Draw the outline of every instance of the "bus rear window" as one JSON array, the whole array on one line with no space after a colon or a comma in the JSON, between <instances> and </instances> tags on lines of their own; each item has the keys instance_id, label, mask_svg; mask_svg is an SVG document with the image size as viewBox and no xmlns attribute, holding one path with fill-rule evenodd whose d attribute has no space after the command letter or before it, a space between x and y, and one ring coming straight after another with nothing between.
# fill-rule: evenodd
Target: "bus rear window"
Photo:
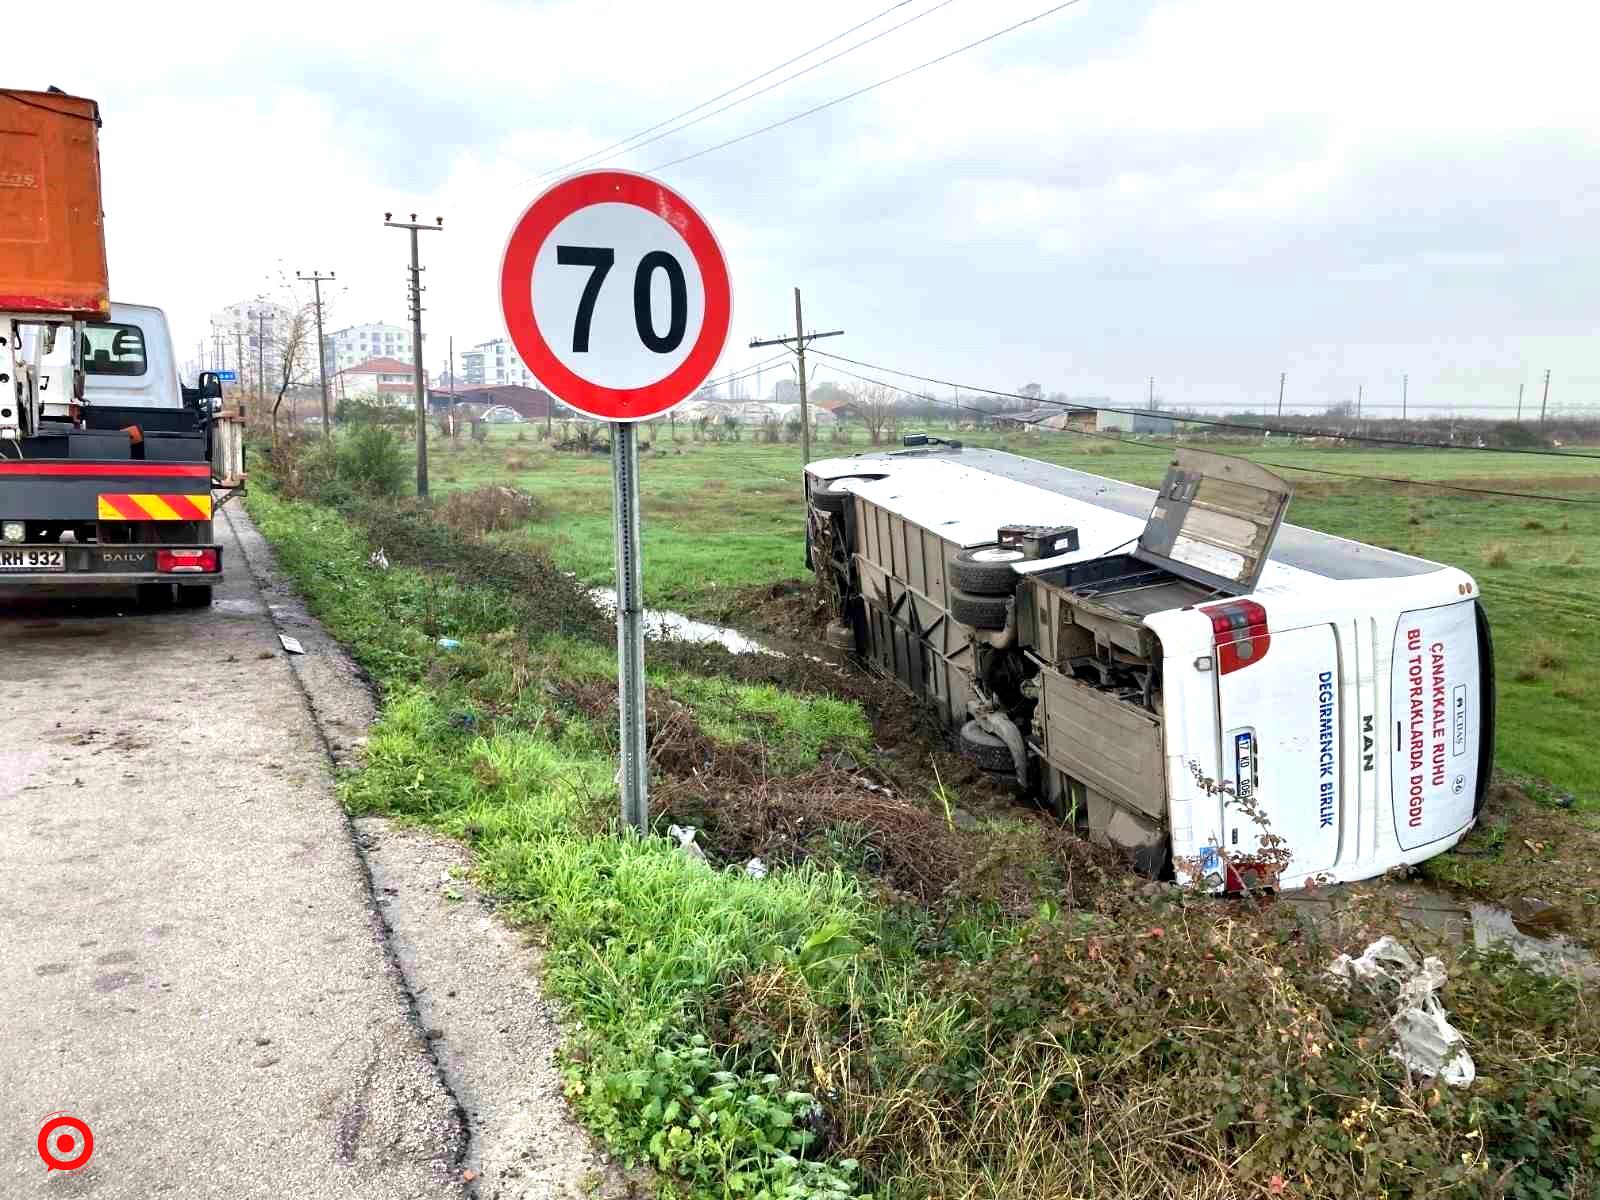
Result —
<instances>
[{"instance_id":1,"label":"bus rear window","mask_svg":"<svg viewBox=\"0 0 1600 1200\"><path fill-rule=\"evenodd\" d=\"M142 332L138 326L120 324L84 326L82 341L82 360L85 371L90 374L105 376L143 376L147 371L147 362Z\"/></svg>"}]
</instances>

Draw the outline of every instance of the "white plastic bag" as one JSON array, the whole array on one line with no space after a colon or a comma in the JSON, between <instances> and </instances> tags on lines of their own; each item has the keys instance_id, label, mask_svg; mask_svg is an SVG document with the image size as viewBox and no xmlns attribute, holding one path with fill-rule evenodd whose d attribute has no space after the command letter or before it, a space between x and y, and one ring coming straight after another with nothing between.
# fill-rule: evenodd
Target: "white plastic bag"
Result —
<instances>
[{"instance_id":1,"label":"white plastic bag","mask_svg":"<svg viewBox=\"0 0 1600 1200\"><path fill-rule=\"evenodd\" d=\"M1475 1063L1466 1048L1462 1034L1452 1026L1436 993L1448 979L1441 959L1429 955L1419 966L1411 952L1395 938L1386 935L1370 944L1359 958L1341 954L1330 964L1329 971L1339 979L1371 982L1380 978L1393 980L1399 984L1395 1011L1390 1023L1397 1040L1392 1052L1407 1067L1429 1077L1440 1077L1453 1086L1466 1087L1475 1080Z\"/></svg>"}]
</instances>

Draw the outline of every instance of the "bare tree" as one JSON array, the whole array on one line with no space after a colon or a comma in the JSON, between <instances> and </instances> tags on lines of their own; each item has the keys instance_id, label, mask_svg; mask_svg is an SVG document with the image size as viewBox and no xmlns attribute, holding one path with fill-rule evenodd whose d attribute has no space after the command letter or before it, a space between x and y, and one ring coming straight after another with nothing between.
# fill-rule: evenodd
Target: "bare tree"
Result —
<instances>
[{"instance_id":1,"label":"bare tree","mask_svg":"<svg viewBox=\"0 0 1600 1200\"><path fill-rule=\"evenodd\" d=\"M863 384L857 386L854 393L854 404L868 433L872 444L880 443L886 429L892 429L898 416L893 391L884 384Z\"/></svg>"},{"instance_id":2,"label":"bare tree","mask_svg":"<svg viewBox=\"0 0 1600 1200\"><path fill-rule=\"evenodd\" d=\"M310 304L301 304L290 310L289 320L276 330L272 346L273 358L277 366L277 394L271 412L273 443L277 443L279 412L288 389L308 386L315 369L315 317Z\"/></svg>"}]
</instances>

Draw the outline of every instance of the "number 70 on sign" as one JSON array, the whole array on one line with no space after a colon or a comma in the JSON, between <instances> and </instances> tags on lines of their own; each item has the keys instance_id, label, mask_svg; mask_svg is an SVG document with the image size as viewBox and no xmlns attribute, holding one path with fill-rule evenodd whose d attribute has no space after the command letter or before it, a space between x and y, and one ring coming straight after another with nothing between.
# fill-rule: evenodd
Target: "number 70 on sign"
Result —
<instances>
[{"instance_id":1,"label":"number 70 on sign","mask_svg":"<svg viewBox=\"0 0 1600 1200\"><path fill-rule=\"evenodd\" d=\"M562 181L534 200L513 229L502 264L501 298L508 331L527 368L555 395L579 411L606 421L635 421L658 416L691 395L712 371L724 346L731 319L731 292L726 262L710 229L694 208L664 184L629 172L594 171Z\"/></svg>"}]
</instances>

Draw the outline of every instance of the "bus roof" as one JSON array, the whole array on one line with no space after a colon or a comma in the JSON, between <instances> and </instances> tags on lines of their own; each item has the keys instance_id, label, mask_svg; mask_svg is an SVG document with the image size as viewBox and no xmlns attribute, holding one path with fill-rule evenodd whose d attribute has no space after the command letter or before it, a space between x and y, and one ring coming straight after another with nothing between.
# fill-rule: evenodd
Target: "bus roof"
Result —
<instances>
[{"instance_id":1,"label":"bus roof","mask_svg":"<svg viewBox=\"0 0 1600 1200\"><path fill-rule=\"evenodd\" d=\"M975 447L932 446L823 460L809 464L806 473L823 480L852 476L903 477L895 495L873 494L871 499L909 519L967 546L993 540L999 524L1055 519L1046 513L1009 512L997 518L984 497L951 495L950 483L957 483L940 468L950 468L952 476L968 476L975 471L1143 521L1149 517L1156 495L1155 490L997 450ZM1423 575L1442 569L1441 565L1416 557L1284 523L1272 545L1268 561L1332 579L1359 580ZM930 514L938 510L961 512L947 520L931 521ZM1009 489L1014 503L1021 494Z\"/></svg>"}]
</instances>

